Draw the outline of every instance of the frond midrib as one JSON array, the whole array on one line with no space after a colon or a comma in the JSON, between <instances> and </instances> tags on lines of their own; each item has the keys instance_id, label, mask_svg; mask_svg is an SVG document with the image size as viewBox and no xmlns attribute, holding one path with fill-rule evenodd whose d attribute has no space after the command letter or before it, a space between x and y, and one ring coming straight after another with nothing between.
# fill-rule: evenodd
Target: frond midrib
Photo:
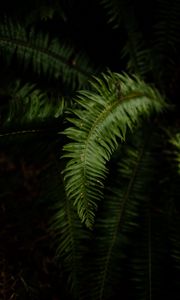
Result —
<instances>
[{"instance_id":1,"label":"frond midrib","mask_svg":"<svg viewBox=\"0 0 180 300\"><path fill-rule=\"evenodd\" d=\"M30 129L28 130L21 130L8 132L0 133L0 137L12 136L19 135L32 134L37 133L41 133L44 131L40 129Z\"/></svg>"},{"instance_id":2,"label":"frond midrib","mask_svg":"<svg viewBox=\"0 0 180 300\"><path fill-rule=\"evenodd\" d=\"M22 47L43 53L43 54L53 58L54 59L61 62L63 64L67 66L73 70L73 69L80 73L84 76L88 78L92 75L90 74L80 67L75 64L71 64L70 62L67 62L63 56L45 48L41 47L37 47L37 46L19 39L12 38L6 37L0 37L0 41L5 42L10 44L14 44L17 48L20 45Z\"/></svg>"},{"instance_id":3,"label":"frond midrib","mask_svg":"<svg viewBox=\"0 0 180 300\"><path fill-rule=\"evenodd\" d=\"M110 114L113 110L114 109L122 102L122 103L129 100L130 101L136 99L134 98L145 96L141 93L132 93L127 96L122 97L116 101L111 103L111 104L106 107L105 108L101 115L99 115L99 116L95 122L94 122L92 127L88 135L87 140L87 142L90 138L89 137L94 130L95 132L95 129L98 125L99 124L104 120L106 116Z\"/></svg>"}]
</instances>

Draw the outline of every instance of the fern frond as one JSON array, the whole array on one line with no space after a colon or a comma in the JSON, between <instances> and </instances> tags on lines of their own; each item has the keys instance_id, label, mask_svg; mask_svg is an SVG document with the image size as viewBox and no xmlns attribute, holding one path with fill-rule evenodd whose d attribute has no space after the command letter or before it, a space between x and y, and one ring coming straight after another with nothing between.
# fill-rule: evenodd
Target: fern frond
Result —
<instances>
[{"instance_id":1,"label":"fern frond","mask_svg":"<svg viewBox=\"0 0 180 300\"><path fill-rule=\"evenodd\" d=\"M124 26L126 30L127 34L127 41L122 51L122 55L126 58L127 62L127 68L131 73L135 73L143 78L151 71L151 53L150 49L148 49L145 42L145 38L142 33L142 32L139 27L138 21L134 11L133 7L130 6L128 10L128 6L124 13ZM127 21L128 18L128 23Z\"/></svg>"},{"instance_id":2,"label":"fern frond","mask_svg":"<svg viewBox=\"0 0 180 300\"><path fill-rule=\"evenodd\" d=\"M153 66L156 80L158 80L164 89L165 91L167 87L167 84L169 88L169 83L174 75L177 66L176 65L179 55L178 55L180 43L180 35L179 31L180 23L180 3L178 0L174 0L170 2L168 0L162 1L164 0L159 0L157 3L157 21L154 27L154 39L152 53L153 62Z\"/></svg>"},{"instance_id":3,"label":"fern frond","mask_svg":"<svg viewBox=\"0 0 180 300\"><path fill-rule=\"evenodd\" d=\"M116 24L115 27L119 27L121 23L125 29L127 34L127 41L124 46L122 52L122 57L127 59L127 70L133 73L137 74L142 77L149 72L151 68L150 61L150 53L149 49L145 46L144 39L138 25L137 19L135 15L134 9L130 1L119 1L115 0L113 1L105 0L100 1L107 11L107 15L109 16L109 23L113 23Z\"/></svg>"},{"instance_id":4,"label":"fern frond","mask_svg":"<svg viewBox=\"0 0 180 300\"><path fill-rule=\"evenodd\" d=\"M92 266L90 282L92 282L92 286L90 288L92 299L105 299L116 298L118 291L123 291L123 284L121 285L123 279L124 267L124 259L126 258L128 246L131 246L130 241L140 225L142 206L147 205L149 185L152 179L151 177L152 173L151 155L148 148L147 139L151 140L148 135L144 140L136 142L133 146L128 144L124 145L124 154L122 150L119 156L117 175L112 180L109 190L106 190L105 197L95 223L95 228L96 236L93 247L95 250L93 262L91 262ZM129 299L127 296L125 299Z\"/></svg>"},{"instance_id":5,"label":"fern frond","mask_svg":"<svg viewBox=\"0 0 180 300\"><path fill-rule=\"evenodd\" d=\"M106 166L106 162L110 159L111 155L117 147L119 138L124 142L127 130L133 130L140 122L142 117L148 117L153 111L160 112L164 107L164 103L158 92L137 78L131 78L126 75L111 73L107 75L103 75L103 79L97 79L92 84L95 91L93 92L82 91L79 95L77 102L81 108L73 110L75 117L68 120L75 125L66 129L65 134L74 141L64 147L65 152L64 156L70 159L66 166L64 175L68 197L72 200L77 208L78 213L81 219L88 227L92 227L94 219L94 215L96 210L98 201L102 198L102 192L103 182L107 171Z\"/></svg>"},{"instance_id":6,"label":"fern frond","mask_svg":"<svg viewBox=\"0 0 180 300\"><path fill-rule=\"evenodd\" d=\"M134 234L132 238L131 253L129 259L128 265L128 269L130 269L130 275L131 297L135 299L160 299L166 297L167 289L164 289L165 284L167 279L169 258L168 247L168 231L167 220L163 212L156 211L156 208L152 206L151 199L150 199L149 203L147 202L142 203L139 226Z\"/></svg>"},{"instance_id":7,"label":"fern frond","mask_svg":"<svg viewBox=\"0 0 180 300\"><path fill-rule=\"evenodd\" d=\"M31 30L28 34L22 25L13 23L9 20L5 20L0 26L0 52L9 63L14 55L15 55L20 63L26 68L31 64L35 72L55 78L61 78L62 81L73 88L79 88L87 84L87 82L91 75L94 71L87 57L82 53L77 54L75 49L68 45L62 44L56 39L50 40L49 35L40 34L36 34L34 30Z\"/></svg>"},{"instance_id":8,"label":"fern frond","mask_svg":"<svg viewBox=\"0 0 180 300\"><path fill-rule=\"evenodd\" d=\"M123 10L123 3L124 5L126 1L122 1L114 0L113 1L107 0L100 0L100 2L104 8L107 12L108 22L109 23L113 25L113 28L116 28L120 26L122 20L122 16L121 14Z\"/></svg>"},{"instance_id":9,"label":"fern frond","mask_svg":"<svg viewBox=\"0 0 180 300\"><path fill-rule=\"evenodd\" d=\"M153 278L153 286L157 289L152 291L154 292L152 298L156 297L157 299L162 298L167 298L173 297L173 299L178 299L176 295L179 295L179 279L176 280L180 275L178 268L180 255L179 240L179 214L180 208L179 204L180 192L179 188L180 184L178 169L178 159L179 151L178 134L174 134L172 131L162 129L158 132L158 139L154 141L155 149L154 158L156 162L154 169L156 169L154 183L152 191L154 190L151 203L152 209L151 208L152 230L152 257L155 264L151 265L155 271ZM163 288L167 285L166 289ZM136 235L140 237L140 234Z\"/></svg>"},{"instance_id":10,"label":"fern frond","mask_svg":"<svg viewBox=\"0 0 180 300\"><path fill-rule=\"evenodd\" d=\"M133 27L133 31L129 31L128 34L128 39L123 49L122 54L123 57L128 58L127 61L128 61L127 66L127 70L131 72L131 73L135 73L142 77L143 78L147 73L151 71L150 56L150 50L146 48L144 44L142 35Z\"/></svg>"},{"instance_id":11,"label":"fern frond","mask_svg":"<svg viewBox=\"0 0 180 300\"><path fill-rule=\"evenodd\" d=\"M16 123L18 120L18 123L23 122L21 123L26 123L34 121L36 122L41 121L48 120L48 118L57 118L63 115L65 107L64 99L59 99L58 103L55 103L49 99L47 93L41 91L41 90L37 89L35 85L26 84L22 85L20 81L17 81L14 85L9 92L12 98L10 104L10 108L9 115L7 119L8 124L10 122Z\"/></svg>"},{"instance_id":12,"label":"fern frond","mask_svg":"<svg viewBox=\"0 0 180 300\"><path fill-rule=\"evenodd\" d=\"M83 264L83 257L86 251L86 247L85 245L89 237L88 233L83 227L72 204L69 200L66 194L62 177L57 174L51 180L52 195L54 195L56 199L52 199L55 203L54 210L55 210L55 214L51 220L50 229L52 232L56 247L56 251L57 261L63 265L66 272L68 276L68 287L75 297L75 298L80 299L80 295L82 287L83 275L85 267ZM53 193L55 189L56 193ZM50 193L48 197L51 197ZM55 171L58 172L58 170Z\"/></svg>"},{"instance_id":13,"label":"fern frond","mask_svg":"<svg viewBox=\"0 0 180 300\"><path fill-rule=\"evenodd\" d=\"M6 113L2 111L1 117L2 123L0 135L1 137L21 135L31 134L35 133L39 133L43 131L45 125L47 130L50 121L52 126L55 122L59 122L64 113L67 103L65 103L64 98L53 101L55 99L49 99L47 93L40 90L33 84L22 84L20 80L18 80L10 85L8 91L8 95L10 99L8 104Z\"/></svg>"}]
</instances>

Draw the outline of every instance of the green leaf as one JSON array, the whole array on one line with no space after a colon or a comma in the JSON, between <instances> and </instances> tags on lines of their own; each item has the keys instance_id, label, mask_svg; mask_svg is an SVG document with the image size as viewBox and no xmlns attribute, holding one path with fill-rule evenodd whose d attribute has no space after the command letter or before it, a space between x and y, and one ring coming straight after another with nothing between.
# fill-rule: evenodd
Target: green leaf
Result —
<instances>
[{"instance_id":1,"label":"green leaf","mask_svg":"<svg viewBox=\"0 0 180 300\"><path fill-rule=\"evenodd\" d=\"M110 73L107 75L102 75L102 79L96 79L92 84L95 92L90 92L84 91L80 92L77 102L80 108L73 110L75 117L68 119L75 126L67 128L64 133L73 141L64 147L65 152L64 157L69 159L64 172L64 175L68 197L72 200L77 209L80 219L85 222L86 226L92 228L95 214L99 200L103 198L103 193L102 189L107 171L106 164L117 147L119 139L124 142L127 129L132 131L140 124L142 117L149 117L153 111L158 113L163 110L165 105L159 93L154 89L136 77L131 78L127 75L123 74Z\"/></svg>"}]
</instances>

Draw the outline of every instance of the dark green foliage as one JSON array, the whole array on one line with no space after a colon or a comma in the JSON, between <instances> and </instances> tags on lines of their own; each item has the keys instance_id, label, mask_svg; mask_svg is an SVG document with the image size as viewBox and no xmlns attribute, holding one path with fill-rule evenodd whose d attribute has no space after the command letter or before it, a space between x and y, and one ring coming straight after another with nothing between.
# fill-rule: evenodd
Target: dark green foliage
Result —
<instances>
[{"instance_id":1,"label":"dark green foliage","mask_svg":"<svg viewBox=\"0 0 180 300\"><path fill-rule=\"evenodd\" d=\"M97 4L87 2L89 6L101 11L101 21L108 20L110 31L117 36L111 49L115 48L117 39L122 38L116 70L98 73L99 65L94 67L85 54L86 50L82 40L78 42L78 26L70 33L70 28L76 25L81 16L72 16L71 8L77 13L82 5L81 1L77 4L72 0L67 2L54 0L51 5L47 2L38 1L34 8L28 3L30 9L23 7L19 8L16 19L13 13L5 17L1 17L0 28L0 58L2 69L0 76L0 117L1 128L0 135L1 195L1 218L4 223L7 215L7 226L1 230L0 261L2 282L0 288L1 299L49 299L108 300L117 299L130 300L142 300L179 299L180 261L180 207L179 203L180 169L180 140L177 97L179 66L179 32L180 6L178 1L152 1L152 24L143 23L139 2L102 0ZM11 263L13 244L21 249L15 260ZM48 277L50 284L44 286L38 275L42 268L42 276ZM23 268L22 256L28 257L27 268ZM89 45L95 46L95 41L89 36ZM10 234L15 236L13 242L5 237ZM9 219L14 227L9 234ZM29 260L32 255L32 270ZM23 239L28 250L24 250ZM34 216L35 224L30 223Z\"/></svg>"},{"instance_id":2,"label":"dark green foliage","mask_svg":"<svg viewBox=\"0 0 180 300\"><path fill-rule=\"evenodd\" d=\"M27 68L31 66L35 72L57 79L61 78L64 84L66 84L74 88L82 87L83 83L88 79L93 70L84 54L77 54L75 49L71 46L59 42L58 39L50 39L48 35L37 33L32 29L28 32L22 25L5 19L0 26L0 38L1 52L9 64L10 64L14 55L16 56L18 63L23 65L23 67Z\"/></svg>"},{"instance_id":3,"label":"dark green foliage","mask_svg":"<svg viewBox=\"0 0 180 300\"><path fill-rule=\"evenodd\" d=\"M159 112L164 108L163 101L158 92L148 86L143 82L136 78L132 79L126 75L111 74L107 76L104 75L104 80L97 80L93 84L96 93L90 92L81 92L77 101L81 108L72 111L78 117L69 119L75 126L65 130L66 135L75 141L63 147L66 152L65 157L71 158L65 169L65 177L67 194L77 207L78 213L81 219L88 227L92 227L95 212L98 202L104 195L100 196L103 185L103 180L107 171L104 163L110 159L113 152L117 147L117 138L125 140L127 130L132 130L140 121L141 117L147 117L153 110Z\"/></svg>"}]
</instances>

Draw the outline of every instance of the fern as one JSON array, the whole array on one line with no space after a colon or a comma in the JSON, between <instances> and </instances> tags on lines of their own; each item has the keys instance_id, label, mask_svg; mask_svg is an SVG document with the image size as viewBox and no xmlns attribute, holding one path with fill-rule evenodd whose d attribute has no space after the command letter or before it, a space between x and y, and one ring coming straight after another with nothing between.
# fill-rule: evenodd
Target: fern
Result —
<instances>
[{"instance_id":1,"label":"fern","mask_svg":"<svg viewBox=\"0 0 180 300\"><path fill-rule=\"evenodd\" d=\"M70 158L65 169L66 192L76 207L82 222L85 222L88 227L92 227L95 213L98 201L102 198L102 192L103 182L106 172L106 162L110 159L111 155L118 145L117 138L125 139L127 129L133 130L140 120L140 116L149 116L152 111L160 112L164 105L161 97L157 91L148 86L142 81L136 78L132 79L126 75L113 74L103 75L103 80L98 79L93 84L95 93L81 92L77 101L82 109L75 109L74 114L78 117L69 119L75 126L66 129L65 134L74 141L64 147L65 153L64 157Z\"/></svg>"},{"instance_id":2,"label":"fern","mask_svg":"<svg viewBox=\"0 0 180 300\"><path fill-rule=\"evenodd\" d=\"M20 81L17 81L13 87L9 91L9 93L12 97L9 115L6 122L11 122L15 123L17 119L19 124L21 121L22 123L36 121L40 120L43 121L49 118L56 118L61 117L64 112L64 107L65 105L63 97L58 103L55 103L49 99L47 94L37 89L35 85L25 84L26 85L21 85Z\"/></svg>"},{"instance_id":3,"label":"fern","mask_svg":"<svg viewBox=\"0 0 180 300\"><path fill-rule=\"evenodd\" d=\"M120 11L121 5L125 4L125 1L121 1L121 2L117 0L110 1L108 0L101 0L100 2L107 12L108 19L108 23L112 23L113 24L113 28L116 28L120 26L122 19L121 13Z\"/></svg>"},{"instance_id":4,"label":"fern","mask_svg":"<svg viewBox=\"0 0 180 300\"><path fill-rule=\"evenodd\" d=\"M17 135L26 135L45 131L44 125L50 121L53 122L58 122L62 117L64 113L66 105L63 98L55 102L48 97L47 93L40 91L35 85L31 84L23 84L18 80L9 86L8 92L10 99L8 110L6 113L2 111L2 117L3 123L1 129L0 136L3 137ZM47 125L46 128L47 131Z\"/></svg>"},{"instance_id":5,"label":"fern","mask_svg":"<svg viewBox=\"0 0 180 300\"><path fill-rule=\"evenodd\" d=\"M90 288L92 299L109 299L116 296L118 292L122 293L123 287L122 283L125 263L127 254L124 249L127 251L128 247L134 247L131 240L138 230L144 230L141 224L142 212L146 209L142 209L148 205L148 195L147 190L154 174L150 175L152 169L151 154L149 150L150 138L149 133L146 131L147 136L142 145L142 141L137 139L131 146L126 143L120 151L119 156L118 168L116 176L109 188L106 191L103 203L100 207L101 209L96 219L95 228L96 236L93 247L99 253L94 255L95 258L90 269L90 281L92 284ZM147 268L151 268L151 262L147 259L151 249L148 249L146 258ZM132 269L137 263L137 261L128 266ZM141 272L139 268L135 275L139 277L138 271ZM146 242L147 235L142 239ZM125 298L128 299L128 290ZM139 252L142 250L139 247ZM151 284L149 278L149 285Z\"/></svg>"},{"instance_id":6,"label":"fern","mask_svg":"<svg viewBox=\"0 0 180 300\"><path fill-rule=\"evenodd\" d=\"M66 272L68 276L68 287L75 297L80 300L85 266L83 264L83 257L86 250L86 244L89 237L88 232L85 231L78 217L72 204L67 197L64 188L63 179L58 173L58 169L56 169L52 178L48 178L48 183L50 190L51 189L48 193L48 198L54 196L53 202L56 203L54 207L55 214L51 220L50 231L52 232L56 245L56 250L57 262L63 265ZM49 184L50 180L52 184ZM54 190L57 192L54 194ZM62 199L59 201L59 197Z\"/></svg>"},{"instance_id":7,"label":"fern","mask_svg":"<svg viewBox=\"0 0 180 300\"><path fill-rule=\"evenodd\" d=\"M127 64L127 70L138 75L143 77L151 71L150 54L150 49L148 49L144 41L145 39L142 34L139 28L136 16L135 15L134 8L131 1L116 1L102 0L101 3L104 7L107 12L108 18L109 23L115 24L114 27L115 28L122 26L125 28L127 36L127 41L124 46L122 50L122 58L126 58Z\"/></svg>"},{"instance_id":8,"label":"fern","mask_svg":"<svg viewBox=\"0 0 180 300\"><path fill-rule=\"evenodd\" d=\"M116 0L110 1L112 0L100 0L100 3L104 8L106 12L108 21L113 27L115 29L116 29L122 25L126 28L126 26L130 26L132 25L131 21L135 21L135 19L131 20L128 19L130 22L127 22L127 16L129 19L130 15L132 18L133 12L133 6L131 0L122 0L120 1Z\"/></svg>"},{"instance_id":9,"label":"fern","mask_svg":"<svg viewBox=\"0 0 180 300\"><path fill-rule=\"evenodd\" d=\"M154 9L158 13L156 25L152 17L153 28L140 28L139 2L100 0L100 3L105 9L109 23L116 29L113 33L118 40L118 34L122 32L122 63L131 74L110 72L96 76L96 72L87 58L81 53L77 54L76 48L59 40L57 26L53 22L60 19L68 31L76 18L68 21L60 4L55 0L52 5L44 3L29 13L25 27L20 23L11 21L6 17L0 25L0 51L2 66L0 97L2 101L0 143L7 154L2 153L0 159L3 164L8 162L10 167L16 154L31 161L37 160L42 166L39 183L42 187L42 195L37 199L46 207L48 216L51 220L49 225L50 243L53 240L56 251L56 262L68 284L67 298L70 293L73 299L88 300L110 300L118 298L137 300L167 299L172 298L178 300L180 267L179 218L179 201L180 147L179 124L175 110L168 111L169 105L164 100L170 93L171 77L177 70L179 43L179 19L180 7L177 0L171 2L158 0L159 6ZM39 33L27 26L34 23L38 26L38 21L43 28L51 24L57 38L53 39L50 34ZM2 175L2 200L10 196L6 179ZM33 85L26 77L22 79L24 75L40 79L40 84ZM20 75L20 81L16 77L16 69L27 70ZM51 87L59 91L51 98ZM122 65L117 62L116 70L121 73ZM147 84L145 80L154 81L153 85ZM73 99L77 89L81 90ZM65 90L66 97L55 95L63 95ZM11 73L12 65L16 67ZM88 42L93 43L88 36ZM3 81L4 73L7 77ZM94 79L90 79L93 73Z\"/></svg>"},{"instance_id":10,"label":"fern","mask_svg":"<svg viewBox=\"0 0 180 300\"><path fill-rule=\"evenodd\" d=\"M26 69L31 64L35 72L57 79L60 78L65 84L69 85L73 88L81 87L85 84L86 85L87 81L90 77L94 70L92 69L88 60L84 54L77 54L75 49L72 47L64 44L60 44L57 39L50 40L49 35L40 34L36 34L34 30L31 30L28 34L22 25L13 23L9 20L5 20L0 26L0 50L3 55L7 60L10 63L15 54L19 63L23 64Z\"/></svg>"}]
</instances>

